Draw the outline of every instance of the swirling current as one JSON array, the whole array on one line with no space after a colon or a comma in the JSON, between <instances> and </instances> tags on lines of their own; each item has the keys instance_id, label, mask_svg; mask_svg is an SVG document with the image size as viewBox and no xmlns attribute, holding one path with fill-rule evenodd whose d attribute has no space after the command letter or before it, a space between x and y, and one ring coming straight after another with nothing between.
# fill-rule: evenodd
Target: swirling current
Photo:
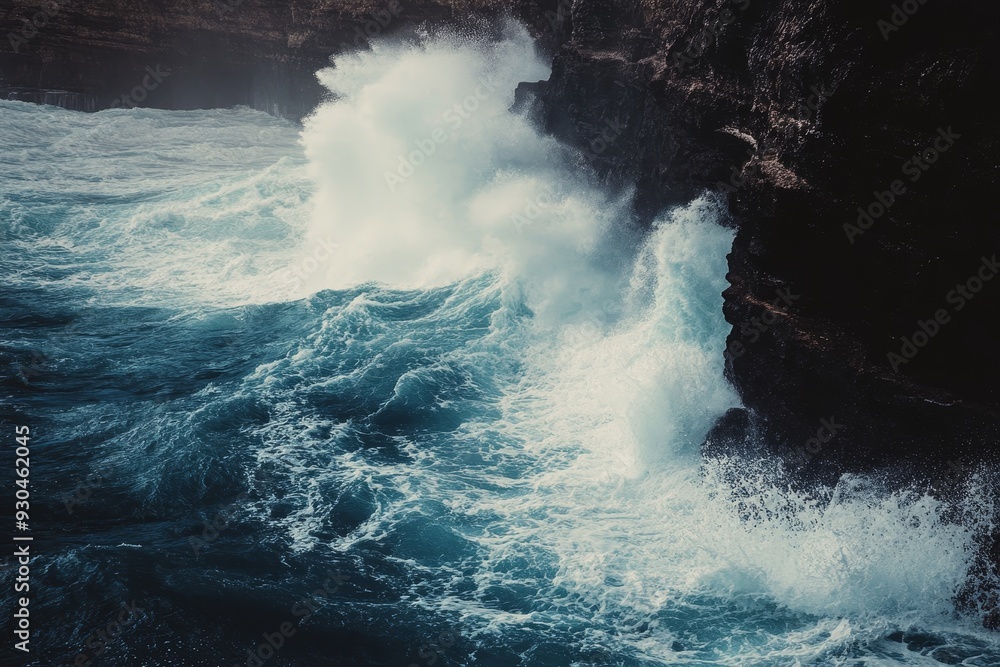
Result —
<instances>
[{"instance_id":1,"label":"swirling current","mask_svg":"<svg viewBox=\"0 0 1000 667\"><path fill-rule=\"evenodd\" d=\"M119 109L90 114L0 101L0 216L3 418L31 424L35 539L31 613L37 628L30 665L184 666L469 665L999 665L998 641L955 610L953 596L966 577L975 528L948 522L940 503L919 490L888 493L866 478L845 478L822 499L794 493L773 463L703 462L698 449L712 423L739 400L722 374L727 325L720 312L733 230L722 203L709 196L662 213L649 230L633 224L628 193L611 193L575 152L536 130L530 105L512 112L516 83L547 78L548 67L522 29L512 25L498 42L444 34L345 56L319 75L332 96L300 125L247 109L188 111ZM741 465L742 494L733 494L725 466ZM95 631L122 616L118 634L95 639ZM750 517L738 508L749 499L765 510Z\"/></svg>"}]
</instances>

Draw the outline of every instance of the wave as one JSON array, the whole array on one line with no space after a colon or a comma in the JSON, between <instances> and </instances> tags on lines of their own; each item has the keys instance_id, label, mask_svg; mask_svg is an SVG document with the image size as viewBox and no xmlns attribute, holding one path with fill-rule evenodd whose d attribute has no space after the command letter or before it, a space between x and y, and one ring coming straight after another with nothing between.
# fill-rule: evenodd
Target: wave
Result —
<instances>
[{"instance_id":1,"label":"wave","mask_svg":"<svg viewBox=\"0 0 1000 667\"><path fill-rule=\"evenodd\" d=\"M89 115L0 101L0 125L13 139L6 156L0 235L18 251L2 258L12 286L6 309L46 295L47 319L32 331L72 396L98 398L39 406L59 434L52 451L97 471L103 481L85 508L95 520L85 546L67 544L59 556L90 583L105 582L102 562L139 565L144 553L177 551L193 513L225 497L235 526L205 547L214 569L183 559L163 563L166 598L186 600L190 581L221 600L235 589L264 606L264 579L295 588L301 570L335 563L352 574L345 611L310 622L390 638L404 627L460 627L469 664L769 664L985 664L999 653L994 640L955 613L952 598L965 579L978 527L950 523L943 504L918 491L887 491L865 477L848 477L820 498L793 491L769 461L703 461L698 450L710 426L739 401L722 374L728 326L720 312L732 232L723 203L709 196L661 214L648 230L637 230L626 195L611 196L570 150L537 131L527 111L512 112L516 84L547 77L549 69L522 28L510 25L499 42L451 35L373 44L373 50L341 57L319 77L333 95L300 128L249 110L181 112L114 110ZM114 524L121 507L134 507L142 540Z\"/></svg>"}]
</instances>

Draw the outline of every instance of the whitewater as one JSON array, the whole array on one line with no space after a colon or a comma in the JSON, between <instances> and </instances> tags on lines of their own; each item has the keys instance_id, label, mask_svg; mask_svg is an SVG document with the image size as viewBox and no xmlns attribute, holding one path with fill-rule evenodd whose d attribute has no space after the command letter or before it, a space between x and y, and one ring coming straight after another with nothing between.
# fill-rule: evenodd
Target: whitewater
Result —
<instances>
[{"instance_id":1,"label":"whitewater","mask_svg":"<svg viewBox=\"0 0 1000 667\"><path fill-rule=\"evenodd\" d=\"M300 125L248 109L181 111L116 109L90 114L0 101L0 236L3 240L2 353L13 374L3 385L4 404L17 405L37 424L38 501L52 530L39 554L37 618L61 619L46 648L53 662L71 659L122 598L144 600L142 620L100 658L107 665L239 665L332 570L344 580L266 665L1000 665L1000 643L974 619L958 615L952 598L966 579L977 527L946 521L946 507L919 489L888 491L864 477L847 477L820 498L793 491L779 465L765 461L704 461L698 450L712 424L739 400L723 375L725 274L734 231L722 201L710 195L661 213L648 229L635 223L628 192L610 192L576 152L538 130L530 103L512 112L517 83L548 78L549 67L523 29L512 24L498 42L453 33L375 43L371 50L344 55L318 75L331 97ZM89 494L68 512L64 501L90 475ZM205 532L224 506L225 521Z\"/></svg>"}]
</instances>

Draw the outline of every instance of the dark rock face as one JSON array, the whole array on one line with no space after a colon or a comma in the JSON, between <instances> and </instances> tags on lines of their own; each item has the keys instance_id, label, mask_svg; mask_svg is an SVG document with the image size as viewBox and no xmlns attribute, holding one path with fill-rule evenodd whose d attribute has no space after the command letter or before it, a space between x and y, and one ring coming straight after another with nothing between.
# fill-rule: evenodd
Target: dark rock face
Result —
<instances>
[{"instance_id":1,"label":"dark rock face","mask_svg":"<svg viewBox=\"0 0 1000 667\"><path fill-rule=\"evenodd\" d=\"M707 440L706 455L728 452L784 457L807 480L830 481L842 472L881 470L893 477L922 478L943 496L953 492L970 472L1000 455L1000 351L992 328L1000 300L1000 232L991 200L996 197L1000 149L992 96L1000 83L1000 4L936 0L582 0L454 3L443 0L401 1L398 16L389 3L247 0L130 4L112 0L79 3L57 0L60 11L30 39L0 55L0 79L8 92L88 110L104 108L134 91L157 65L171 71L138 105L183 108L245 104L294 117L306 113L321 95L312 73L342 48L363 45L365 27L393 13L382 33L421 21L446 22L473 12L488 15L507 9L533 27L554 55L552 76L545 82L526 82L518 93L523 103L534 99L541 124L562 140L583 149L585 158L613 186L637 185L636 214L646 222L665 205L682 204L708 189L728 197L738 230L730 260L724 312L733 329L724 364L747 409L728 414ZM0 20L3 34L20 33L30 5L9 9ZM976 576L992 576L1000 547L984 544Z\"/></svg>"},{"instance_id":2,"label":"dark rock face","mask_svg":"<svg viewBox=\"0 0 1000 667\"><path fill-rule=\"evenodd\" d=\"M357 3L302 1L220 0L166 4L58 1L13 6L0 21L7 49L0 57L0 84L8 95L88 110L116 105L191 108L243 104L294 117L307 113L322 95L313 73L341 49L364 46L369 38L425 22L441 24L468 16L512 13L526 22L555 54L550 81L524 84L521 97L539 99L541 124L564 141L584 149L584 157L613 185L638 184L636 214L647 220L665 205L684 203L707 189L728 196L739 229L730 262L725 314L734 327L725 364L744 401L777 451L804 448L828 420L841 427L808 458L835 461L839 470L862 470L908 460L945 472L948 462L978 460L996 450L1000 356L987 324L1000 301L1000 280L992 281L1000 238L989 201L997 182L998 135L987 100L999 81L996 50L998 6L911 0L900 5L796 0L665 0L654 7L639 0L457 3L444 0L363 0Z\"/></svg>"},{"instance_id":3,"label":"dark rock face","mask_svg":"<svg viewBox=\"0 0 1000 667\"><path fill-rule=\"evenodd\" d=\"M823 460L831 472L896 467L903 462L936 483L960 462L990 459L997 451L1000 350L992 342L990 319L1000 303L1000 280L992 280L1000 238L989 201L996 186L997 129L984 96L998 84L996 49L998 7L913 1L895 12L892 4L761 0L660 2L655 9L641 2L578 0L573 9L569 36L557 53L552 80L537 87L547 129L585 148L607 119L621 119L625 129L593 160L598 169L624 182L639 181L638 214L647 216L665 204L682 203L707 188L727 195L739 228L730 261L725 313L732 325L726 370L764 435L758 445L806 459L806 468Z\"/></svg>"},{"instance_id":4,"label":"dark rock face","mask_svg":"<svg viewBox=\"0 0 1000 667\"><path fill-rule=\"evenodd\" d=\"M370 39L425 23L439 25L466 18L471 13L486 17L512 12L525 22L540 23L545 3L437 0L358 0L350 2L325 2L314 0L192 0L144 2L55 0L17 2L0 13L0 97L53 104L90 112L115 106L144 106L173 109L211 108L244 105L296 119L312 111L324 92L313 74L329 63L329 56L345 50L366 47Z\"/></svg>"},{"instance_id":5,"label":"dark rock face","mask_svg":"<svg viewBox=\"0 0 1000 667\"><path fill-rule=\"evenodd\" d=\"M577 0L549 82L534 86L548 130L584 148L607 119L624 119L624 131L592 160L598 170L621 183L638 182L637 214L646 218L665 205L683 203L704 190L722 191L739 226L729 264L724 313L733 327L724 364L747 409L727 412L707 438L703 453L782 458L801 484L830 483L845 471L879 471L890 485L921 480L942 497L957 497L973 471L994 470L1000 448L999 351L992 332L1000 300L1000 232L991 202L997 189L998 130L987 99L999 84L998 5L926 1L858 3L811 0L665 0L654 7L636 0ZM987 627L1000 628L999 538L984 536L967 585L956 598L961 608L982 614Z\"/></svg>"}]
</instances>

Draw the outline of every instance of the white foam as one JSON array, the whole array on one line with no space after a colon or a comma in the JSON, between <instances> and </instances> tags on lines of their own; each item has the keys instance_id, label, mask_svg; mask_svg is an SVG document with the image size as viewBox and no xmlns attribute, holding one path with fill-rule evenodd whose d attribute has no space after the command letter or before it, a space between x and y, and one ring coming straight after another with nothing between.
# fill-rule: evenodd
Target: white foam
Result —
<instances>
[{"instance_id":1,"label":"white foam","mask_svg":"<svg viewBox=\"0 0 1000 667\"><path fill-rule=\"evenodd\" d=\"M625 215L624 204L610 200L589 182L588 173L567 168L567 152L551 138L540 135L526 118L509 112L518 82L547 78L548 70L522 27L508 26L506 39L493 43L446 37L417 44L378 43L371 51L338 57L334 68L320 72L320 79L337 98L322 105L307 122L302 138L318 192L311 236L330 238L339 246L333 258L313 274L310 288L346 287L369 281L408 289L446 284L484 270L501 269L522 276L531 275L532 305L542 311L573 311L588 290L600 286L592 280L592 252L614 220Z\"/></svg>"},{"instance_id":2,"label":"white foam","mask_svg":"<svg viewBox=\"0 0 1000 667\"><path fill-rule=\"evenodd\" d=\"M918 492L887 493L865 478L844 478L828 500L791 492L779 471L764 463L729 461L702 468L697 449L714 420L737 402L722 373L722 351L728 329L720 314L726 255L732 234L716 224L720 211L709 201L700 201L662 221L639 254L624 319L608 332L570 323L557 336L539 336L527 351L528 373L506 398L505 425L541 464L526 482L532 491L499 502L486 498L480 510L501 513L502 537L489 532L481 541L499 561L542 548L555 555L560 566L551 590L566 590L607 613L652 618L704 596L753 608L761 600L814 617L800 632L773 638L772 650L791 661L800 651L802 662L858 641L873 641L888 627L952 627L953 597L964 580L972 545L970 530L944 521L942 503ZM633 643L648 655L671 662L670 636L662 631ZM747 650L742 650L721 664L744 664ZM744 480L736 496L726 478ZM748 505L759 511L748 520L740 517ZM723 476L721 466L732 466L738 474Z\"/></svg>"},{"instance_id":3,"label":"white foam","mask_svg":"<svg viewBox=\"0 0 1000 667\"><path fill-rule=\"evenodd\" d=\"M741 493L762 511L746 522L719 469L703 468L697 448L714 420L738 401L721 373L726 333L720 305L732 232L719 224L725 213L709 198L664 215L641 243L629 231L629 207L600 189L552 139L540 135L525 118L508 112L517 82L544 78L548 72L522 28L495 44L447 38L415 44L380 43L370 52L341 57L320 79L339 97L319 107L300 136L309 166L293 150L294 130L246 111L181 113L117 111L85 116L4 103L6 127L43 136L51 160L79 176L54 173L42 154L14 145L16 160L39 193L78 199L54 213L64 217L32 247L68 253L69 280L93 285L100 297L188 306L291 298L370 281L422 289L491 271L494 281L463 281L440 309L456 318L501 294L488 334L441 354L456 366L486 366L501 395L488 420L465 422L449 444L520 469L517 479L493 466L455 472L454 450L407 443L410 460L397 465L335 450L330 443L352 426L302 415L294 391L351 387L359 375L327 373L316 361L354 348L345 319L373 317L387 297L377 288L324 315L323 328L295 353L262 366L244 385L276 408L260 436L259 462L286 467L294 510L282 520L295 550L352 548L361 542L385 540L397 523L433 505L459 517L482 556L471 575L482 597L492 585L534 587L546 614L515 613L445 591L419 603L460 612L489 630L533 623L591 622L596 641L618 643L662 663L678 662L672 631L655 620L678 609L692 619L731 604L752 616L761 605L801 617L794 630L759 630L759 641L716 656L720 664L789 664L821 662L853 642L877 642L885 629L909 625L950 629L951 599L967 568L970 533L942 521L940 504L920 494L884 493L864 479L845 479L832 497L821 502L789 491L776 470L735 462L745 483ZM329 476L374 488L376 510L355 531L324 544L316 537L333 503L320 481ZM449 134L411 175L390 187L385 175L438 129ZM229 173L230 157L212 158L219 146L249 150L253 169ZM445 113L471 96L478 104L458 123ZM21 205L3 223L16 234L27 211ZM623 630L636 619L655 619L646 635ZM98 196L130 203L122 208L85 199ZM321 425L334 432L322 441L310 431Z\"/></svg>"},{"instance_id":4,"label":"white foam","mask_svg":"<svg viewBox=\"0 0 1000 667\"><path fill-rule=\"evenodd\" d=\"M642 245L630 236L628 206L610 198L551 141L509 109L516 82L544 77L546 71L523 32L511 30L507 41L491 45L445 39L413 45L379 44L372 51L342 58L320 78L338 98L321 107L307 123L303 139L318 194L311 235L332 237L340 251L311 281L311 288L344 287L368 281L409 288L438 286L485 270L500 273L504 307L494 315L496 350L520 359L524 374L506 384L500 423L465 424L469 447L483 448L481 433L493 429L520 446L503 454L535 463L499 497L467 486L455 489L441 462L405 469L405 496L387 518L424 504L429 489L448 497L451 510L470 517L499 517L473 538L486 554L475 579L484 596L492 586L540 586L540 598L569 596L606 619L654 617L698 599L728 600L752 610L762 600L790 613L815 615L800 628L718 658L722 664L741 664L756 650L763 661L816 661L857 641L875 641L892 624L948 625L954 593L966 574L970 534L942 520L940 504L919 494L885 494L859 480L845 480L831 500L820 502L788 491L776 470L751 471L744 461L745 495L766 510L759 520L741 521L739 504L717 470L703 470L697 449L714 420L738 401L721 372L727 325L720 314L731 232L719 224L724 215L717 202L705 198L662 217ZM485 80L503 84L401 181L387 175L439 128L448 127L445 110L467 98ZM436 604L483 620L492 630L527 619L443 594ZM633 648L664 662L675 661L668 630L631 641ZM509 562L540 563L551 557L557 568L550 581L511 571ZM565 614L586 613L572 604L556 605Z\"/></svg>"},{"instance_id":5,"label":"white foam","mask_svg":"<svg viewBox=\"0 0 1000 667\"><path fill-rule=\"evenodd\" d=\"M45 283L52 289L89 287L99 302L163 305L170 304L184 308L272 301L302 294L291 281L284 279L286 268L297 260L308 217L311 185L306 177L295 125L246 109L185 112L133 109L86 114L15 102L0 102L0 132L12 149L7 156L9 173L19 176L8 182L2 224L20 245L20 252L8 258L18 266L15 279ZM57 271L59 280L51 280L49 270Z\"/></svg>"}]
</instances>

